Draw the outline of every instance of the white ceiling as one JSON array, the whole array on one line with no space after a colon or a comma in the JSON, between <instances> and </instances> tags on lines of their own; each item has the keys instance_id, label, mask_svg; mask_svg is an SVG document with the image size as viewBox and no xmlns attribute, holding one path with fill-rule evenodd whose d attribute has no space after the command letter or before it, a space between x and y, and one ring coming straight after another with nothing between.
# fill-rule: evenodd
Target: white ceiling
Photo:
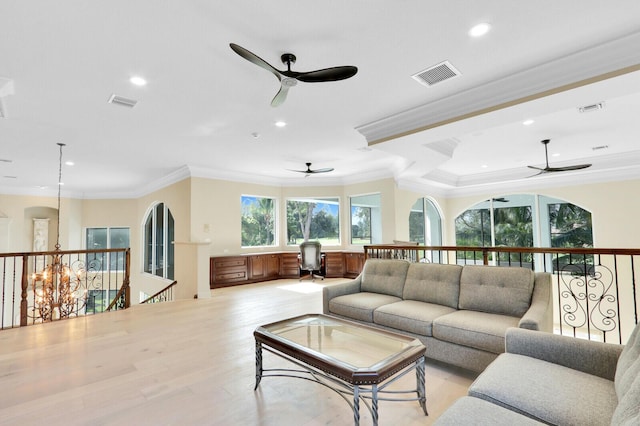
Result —
<instances>
[{"instance_id":1,"label":"white ceiling","mask_svg":"<svg viewBox=\"0 0 640 426\"><path fill-rule=\"evenodd\" d=\"M65 143L64 159L76 162L63 168L64 194L85 198L137 196L188 175L281 185L333 185L393 176L401 187L453 195L499 188L509 189L640 176L640 1L622 0L612 3L590 0L518 2L463 0L448 2L362 0L180 1L3 0L0 4L0 97L6 118L0 118L0 160L0 183L0 193L49 194L58 186L58 143ZM291 51L298 59L292 70L307 71L341 65L356 65L360 71L353 78L337 82L297 84L281 107L269 106L280 85L272 74L236 55L228 46L233 41L281 69L280 54ZM462 75L428 88L411 79L411 75L447 59ZM589 162L594 166L582 171L534 177L526 165L544 165L544 149L539 140L549 138L552 166ZM304 169L307 161L315 168L334 167L334 172L306 177L287 169ZM470 38L466 32L478 22L489 22L493 29L483 38ZM106 102L114 94L139 101L133 109ZM579 115L576 107L604 101L605 109ZM129 77L141 74L149 83L143 87L132 86ZM587 79L598 82L567 91L568 84ZM284 129L273 126L279 119L289 123ZM622 69L615 78L597 77ZM524 119L536 120L530 127L521 125Z\"/></svg>"}]
</instances>

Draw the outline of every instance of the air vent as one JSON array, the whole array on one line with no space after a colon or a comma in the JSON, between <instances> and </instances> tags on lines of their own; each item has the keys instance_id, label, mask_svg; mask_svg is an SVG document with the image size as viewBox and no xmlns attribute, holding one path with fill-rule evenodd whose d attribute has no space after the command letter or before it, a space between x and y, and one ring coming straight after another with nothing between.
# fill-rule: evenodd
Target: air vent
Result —
<instances>
[{"instance_id":1,"label":"air vent","mask_svg":"<svg viewBox=\"0 0 640 426\"><path fill-rule=\"evenodd\" d=\"M595 104L583 106L578 108L578 111L581 113L596 111L604 108L605 104L604 102L600 102Z\"/></svg>"},{"instance_id":2,"label":"air vent","mask_svg":"<svg viewBox=\"0 0 640 426\"><path fill-rule=\"evenodd\" d=\"M459 76L460 72L447 61L441 63L412 75L413 79L426 86L429 87L446 80Z\"/></svg>"},{"instance_id":3,"label":"air vent","mask_svg":"<svg viewBox=\"0 0 640 426\"><path fill-rule=\"evenodd\" d=\"M108 101L110 103L128 107L133 108L137 103L137 101L119 96L114 94L112 94Z\"/></svg>"}]
</instances>

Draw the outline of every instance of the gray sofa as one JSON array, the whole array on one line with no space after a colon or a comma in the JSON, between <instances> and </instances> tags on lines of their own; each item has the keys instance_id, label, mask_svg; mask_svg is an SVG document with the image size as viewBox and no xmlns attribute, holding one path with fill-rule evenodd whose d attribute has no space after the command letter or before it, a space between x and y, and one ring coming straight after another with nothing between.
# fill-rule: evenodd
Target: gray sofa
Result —
<instances>
[{"instance_id":1,"label":"gray sofa","mask_svg":"<svg viewBox=\"0 0 640 426\"><path fill-rule=\"evenodd\" d=\"M401 260L367 259L361 275L349 282L323 288L323 313L333 315L416 337L425 343L427 357L479 372L483 370L504 351L506 330L512 326L550 332L552 328L551 277L549 273L536 273L526 268L418 263L411 263Z\"/></svg>"},{"instance_id":2,"label":"gray sofa","mask_svg":"<svg viewBox=\"0 0 640 426\"><path fill-rule=\"evenodd\" d=\"M498 357L474 382L469 389L468 395L458 400L437 419L435 424L439 426L462 425L466 424L500 426L545 424L558 425L606 425L623 426L640 425L640 325L637 325L625 346L584 340L570 337L513 328L508 330L506 336L506 352Z\"/></svg>"}]
</instances>

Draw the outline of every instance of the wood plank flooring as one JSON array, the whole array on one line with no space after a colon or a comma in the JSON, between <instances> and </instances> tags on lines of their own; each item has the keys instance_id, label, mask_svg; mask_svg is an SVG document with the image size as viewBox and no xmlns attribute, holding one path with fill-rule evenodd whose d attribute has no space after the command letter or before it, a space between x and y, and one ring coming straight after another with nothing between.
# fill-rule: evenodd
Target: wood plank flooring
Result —
<instances>
[{"instance_id":1,"label":"wood plank flooring","mask_svg":"<svg viewBox=\"0 0 640 426\"><path fill-rule=\"evenodd\" d=\"M300 283L296 280L281 280L213 290L211 299L187 300L151 305L139 305L126 310L47 324L0 331L0 425L241 425L282 426L353 425L352 410L339 395L317 384L303 380L284 378L265 378L254 392L255 368L253 330L259 325L306 313L322 311L321 288L344 280L328 279L314 283ZM427 405L430 415L425 417L417 402L380 402L380 425L429 425L456 399L465 394L475 375L469 372L427 360L426 373ZM266 352L265 368L287 363ZM408 388L414 384L416 377L410 374L399 381L398 386ZM370 413L361 407L361 425L371 424Z\"/></svg>"}]
</instances>

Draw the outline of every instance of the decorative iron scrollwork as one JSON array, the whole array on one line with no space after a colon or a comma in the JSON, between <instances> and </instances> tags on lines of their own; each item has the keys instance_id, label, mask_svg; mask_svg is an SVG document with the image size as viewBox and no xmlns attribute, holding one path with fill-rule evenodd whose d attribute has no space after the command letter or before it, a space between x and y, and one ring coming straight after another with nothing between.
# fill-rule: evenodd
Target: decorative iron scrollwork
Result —
<instances>
[{"instance_id":1,"label":"decorative iron scrollwork","mask_svg":"<svg viewBox=\"0 0 640 426\"><path fill-rule=\"evenodd\" d=\"M617 296L613 293L615 289L612 270L601 264L597 265L579 264L569 264L563 266L558 273L559 281L559 288L562 322L572 327L575 331L580 328L595 329L605 334L618 328L619 315L617 305Z\"/></svg>"}]
</instances>

